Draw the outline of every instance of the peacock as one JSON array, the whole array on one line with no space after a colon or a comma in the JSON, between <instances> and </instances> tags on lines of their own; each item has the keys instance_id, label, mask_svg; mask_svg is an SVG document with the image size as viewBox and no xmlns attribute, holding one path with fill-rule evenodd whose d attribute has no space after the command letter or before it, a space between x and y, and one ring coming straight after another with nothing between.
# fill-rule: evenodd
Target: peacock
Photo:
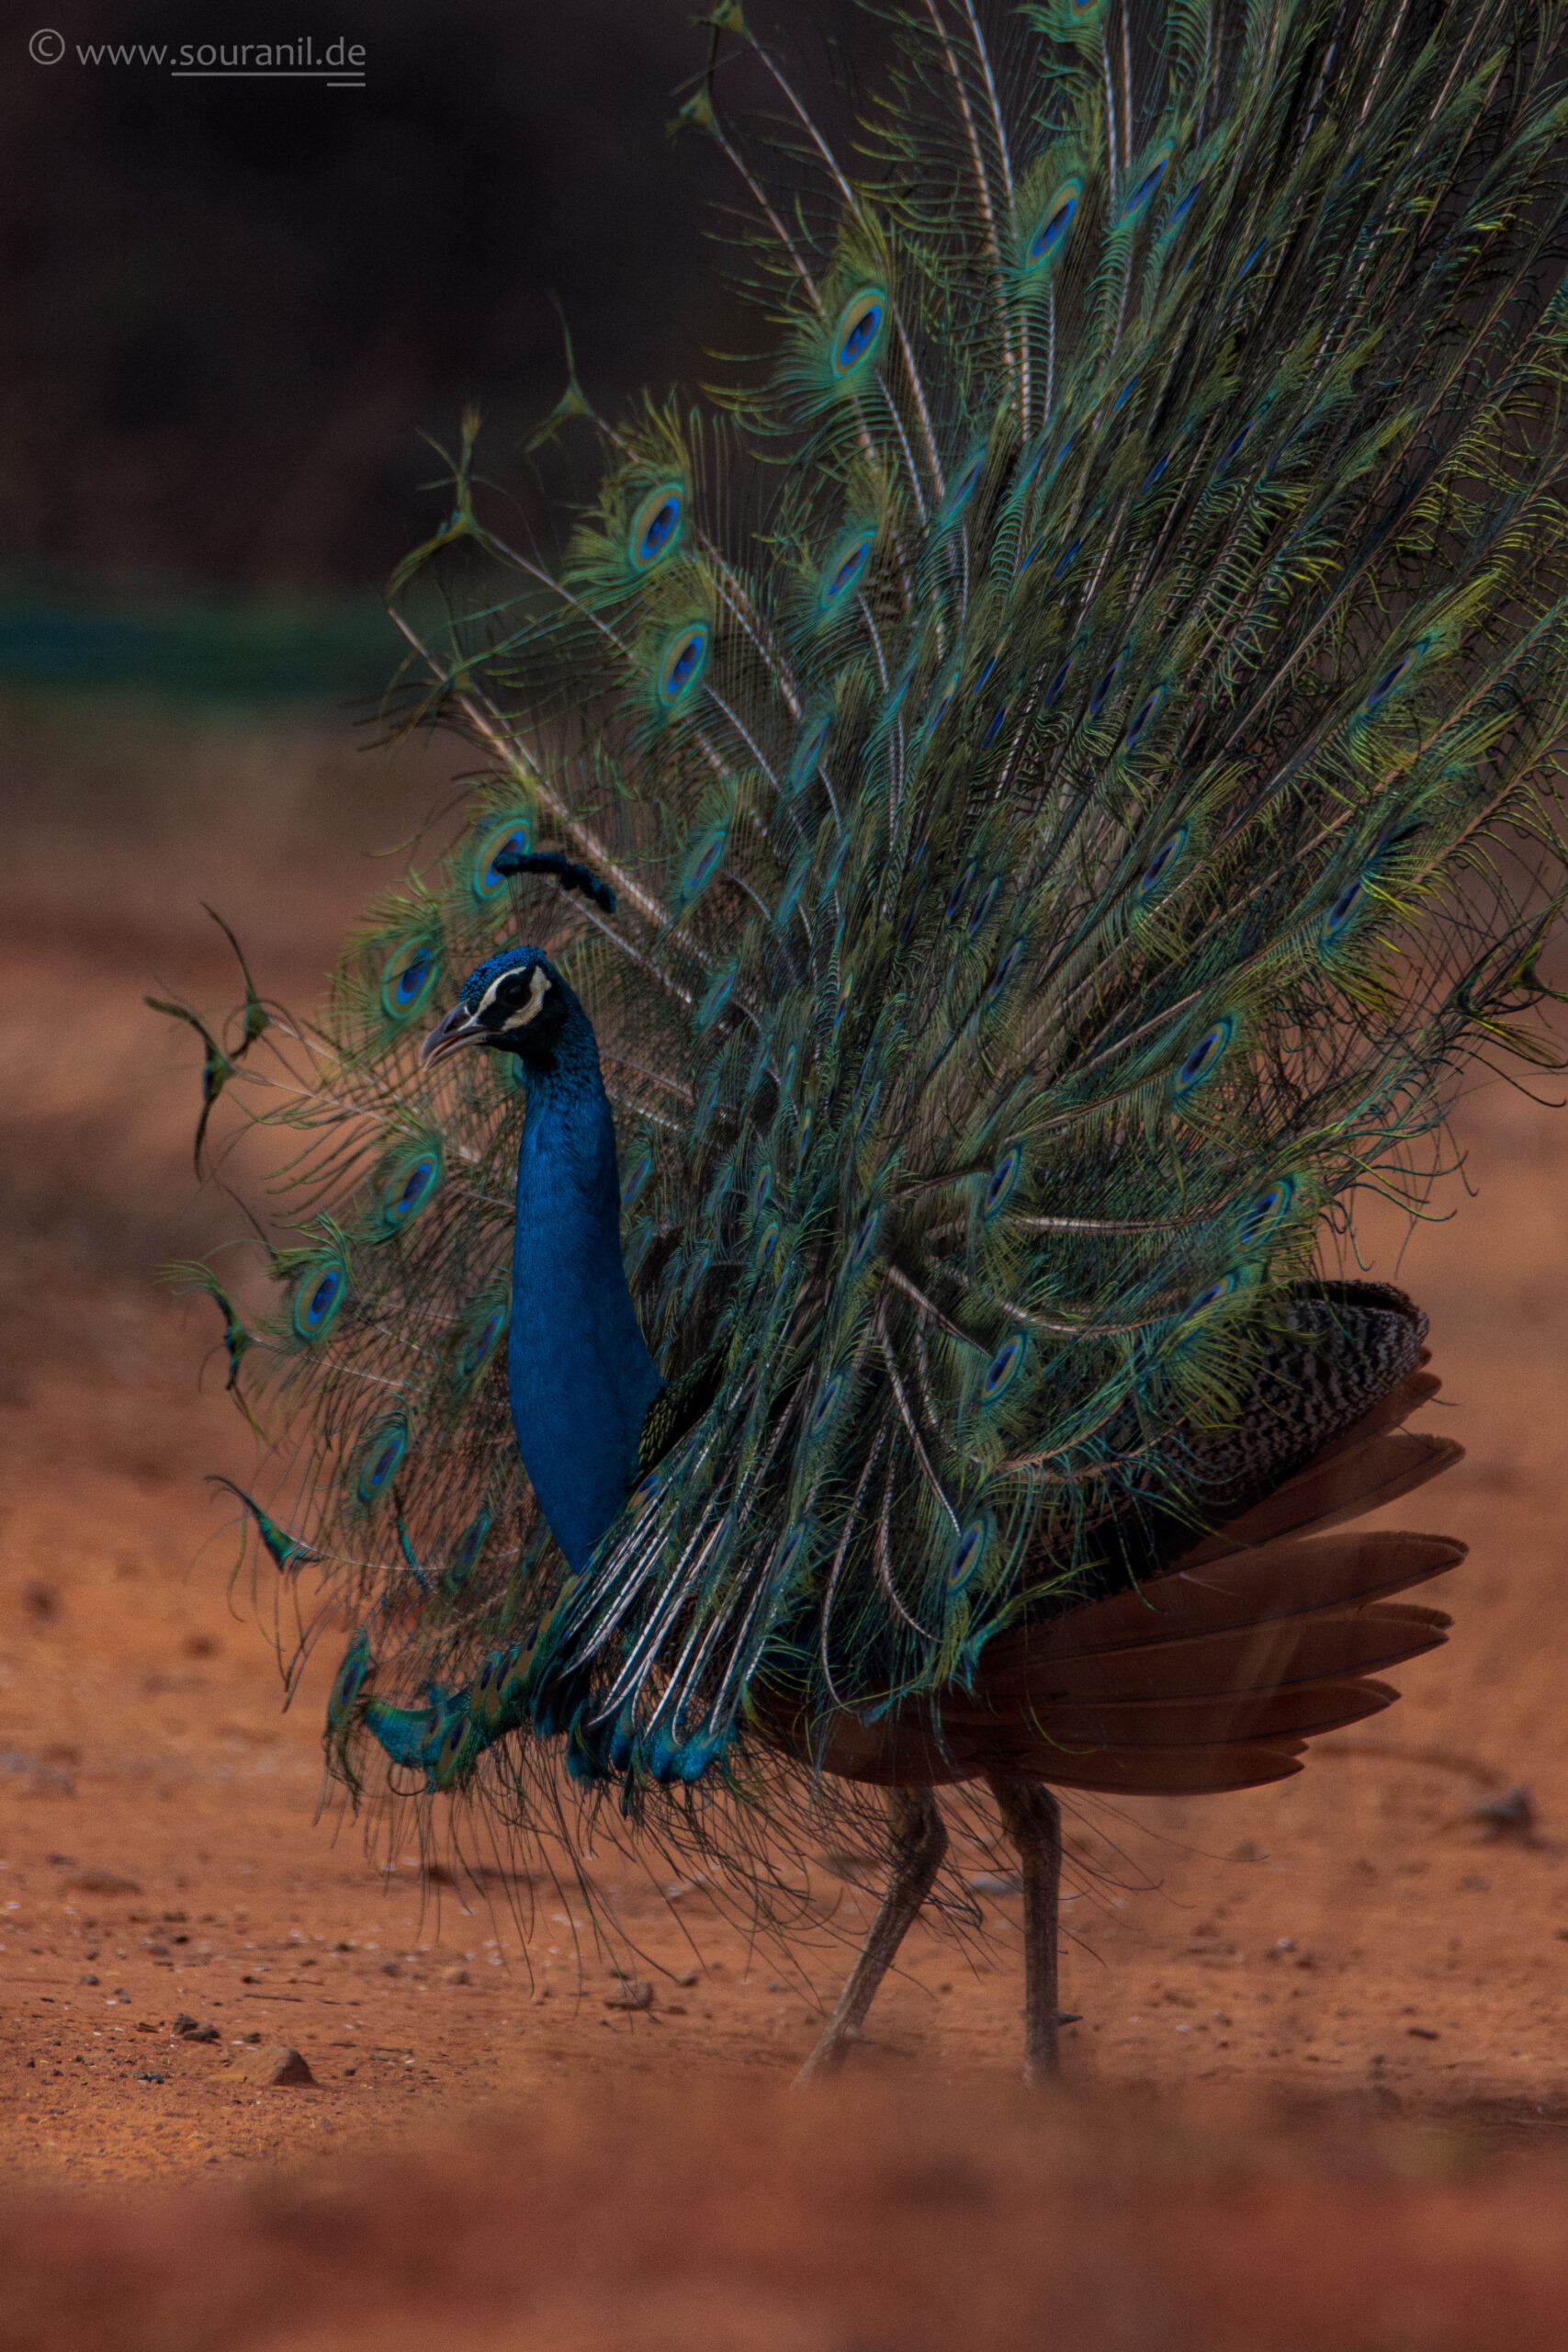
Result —
<instances>
[{"instance_id":1,"label":"peacock","mask_svg":"<svg viewBox=\"0 0 1568 2352\"><path fill-rule=\"evenodd\" d=\"M1388 1705L1387 1670L1443 1641L1448 1617L1403 1596L1463 1556L1457 1542L1348 1524L1444 1471L1460 1448L1404 1426L1435 1392L1420 1309L1354 1271L1358 1194L1421 1208L1445 1165L1444 1118L1467 1070L1552 1059L1542 957L1566 888L1552 756L1568 712L1568 58L1556 12L1486 0L909 0L887 12L886 78L846 148L736 0L717 0L708 63L681 113L735 170L734 277L757 315L756 349L713 394L602 418L574 375L539 447L592 446L592 481L562 515L513 524L465 421L443 525L399 571L399 723L460 729L475 770L347 946L321 1021L298 1022L258 990L205 1039L203 1123L221 1102L273 1149L272 1227L254 1228L274 1305L252 1313L209 1265L234 1389L265 1442L239 1522L299 1665L328 1628L353 1627L327 1708L328 1770L355 1805L402 1804L506 1837L606 1823L716 1857L755 1884L840 1802L883 1809L887 1892L807 2074L837 2065L944 1863L943 1789L988 1788L1022 1867L1028 2075L1056 2067L1060 1790L1139 1795L1250 1788L1297 1772L1308 1739ZM743 51L773 91L772 128L730 120L723 69Z\"/></svg>"}]
</instances>

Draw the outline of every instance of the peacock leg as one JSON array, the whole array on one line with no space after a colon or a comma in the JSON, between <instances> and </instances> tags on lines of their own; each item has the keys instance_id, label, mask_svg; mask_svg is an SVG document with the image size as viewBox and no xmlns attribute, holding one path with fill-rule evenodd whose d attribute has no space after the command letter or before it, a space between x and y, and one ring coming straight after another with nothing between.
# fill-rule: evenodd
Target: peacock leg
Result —
<instances>
[{"instance_id":1,"label":"peacock leg","mask_svg":"<svg viewBox=\"0 0 1568 2352\"><path fill-rule=\"evenodd\" d=\"M931 1890L947 1848L947 1834L933 1791L922 1787L889 1789L886 1796L893 1845L892 1872L880 1908L838 2001L833 2016L795 2078L798 2086L836 2071L859 2032L876 1992L907 1932Z\"/></svg>"},{"instance_id":2,"label":"peacock leg","mask_svg":"<svg viewBox=\"0 0 1568 2352\"><path fill-rule=\"evenodd\" d=\"M1058 1895L1062 1851L1061 1814L1057 1799L1043 1783L997 1771L987 1775L999 1809L1003 1825L1021 1859L1024 1904L1025 1968L1025 2082L1033 2085L1055 2078L1058 2069Z\"/></svg>"}]
</instances>

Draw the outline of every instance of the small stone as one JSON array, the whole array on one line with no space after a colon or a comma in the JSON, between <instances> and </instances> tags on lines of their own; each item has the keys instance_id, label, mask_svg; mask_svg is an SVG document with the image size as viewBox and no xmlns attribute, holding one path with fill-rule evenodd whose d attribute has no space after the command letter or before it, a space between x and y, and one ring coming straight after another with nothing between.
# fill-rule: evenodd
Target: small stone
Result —
<instances>
[{"instance_id":1,"label":"small stone","mask_svg":"<svg viewBox=\"0 0 1568 2352\"><path fill-rule=\"evenodd\" d=\"M1427 2041L1435 2041L1440 2037L1437 2030L1417 2026L1410 2026L1405 2029L1407 2035Z\"/></svg>"},{"instance_id":2,"label":"small stone","mask_svg":"<svg viewBox=\"0 0 1568 2352\"><path fill-rule=\"evenodd\" d=\"M470 1979L467 1968L459 1964L447 1967L443 1971L441 1982L449 1986L464 1986L469 1984Z\"/></svg>"},{"instance_id":3,"label":"small stone","mask_svg":"<svg viewBox=\"0 0 1568 2352\"><path fill-rule=\"evenodd\" d=\"M182 2013L175 2018L171 2030L174 2037L185 2041L215 2044L220 2038L219 2029L211 2021L200 2022L186 2013Z\"/></svg>"},{"instance_id":4,"label":"small stone","mask_svg":"<svg viewBox=\"0 0 1568 2352\"><path fill-rule=\"evenodd\" d=\"M381 1963L381 1973L392 1977L400 1976L402 1973L400 1962L394 1959L387 1961Z\"/></svg>"},{"instance_id":5,"label":"small stone","mask_svg":"<svg viewBox=\"0 0 1568 2352\"><path fill-rule=\"evenodd\" d=\"M632 2011L646 2011L651 2008L654 1997L653 1985L645 1980L624 1978L616 1990L605 1996L604 2007Z\"/></svg>"},{"instance_id":6,"label":"small stone","mask_svg":"<svg viewBox=\"0 0 1568 2352\"><path fill-rule=\"evenodd\" d=\"M539 2006L552 1998L552 1986L546 1984L538 1989L532 1996L533 2005Z\"/></svg>"},{"instance_id":7,"label":"small stone","mask_svg":"<svg viewBox=\"0 0 1568 2352\"><path fill-rule=\"evenodd\" d=\"M95 1986L98 1984L100 1980L96 1974L92 1973L86 1973L79 1975L78 1981L81 1985Z\"/></svg>"},{"instance_id":8,"label":"small stone","mask_svg":"<svg viewBox=\"0 0 1568 2352\"><path fill-rule=\"evenodd\" d=\"M304 2057L296 2049L278 2041L244 2046L237 2051L233 2064L236 2074L243 2080L264 2087L307 2086L316 2081Z\"/></svg>"},{"instance_id":9,"label":"small stone","mask_svg":"<svg viewBox=\"0 0 1568 2352\"><path fill-rule=\"evenodd\" d=\"M1465 1822L1478 1826L1488 1838L1495 1840L1513 1837L1524 1842L1533 1842L1537 1820L1529 1791L1520 1785L1498 1796L1478 1803L1464 1815Z\"/></svg>"},{"instance_id":10,"label":"small stone","mask_svg":"<svg viewBox=\"0 0 1568 2352\"><path fill-rule=\"evenodd\" d=\"M765 1989L769 1992L778 1994L786 1992L790 1989L785 1983L777 1979L771 1979L767 1981Z\"/></svg>"},{"instance_id":11,"label":"small stone","mask_svg":"<svg viewBox=\"0 0 1568 2352\"><path fill-rule=\"evenodd\" d=\"M673 1976L672 1983L678 1987L690 1989L699 1983L699 1971L694 1968L690 1968ZM1568 1930L1561 1930L1563 1939L1568 1941Z\"/></svg>"},{"instance_id":12,"label":"small stone","mask_svg":"<svg viewBox=\"0 0 1568 2352\"><path fill-rule=\"evenodd\" d=\"M76 1873L63 1883L68 1890L93 1894L136 1894L141 1893L139 1884L132 1880L106 1870L89 1869Z\"/></svg>"},{"instance_id":13,"label":"small stone","mask_svg":"<svg viewBox=\"0 0 1568 2352\"><path fill-rule=\"evenodd\" d=\"M684 2017L687 2013L686 2004L678 2002L670 2002L662 2005L662 2014L668 2017Z\"/></svg>"},{"instance_id":14,"label":"small stone","mask_svg":"<svg viewBox=\"0 0 1568 2352\"><path fill-rule=\"evenodd\" d=\"M137 2020L136 2031L142 2033L156 2033L160 2029L156 2022L146 2020Z\"/></svg>"},{"instance_id":15,"label":"small stone","mask_svg":"<svg viewBox=\"0 0 1568 2352\"><path fill-rule=\"evenodd\" d=\"M965 1882L968 1890L976 1893L997 1894L1014 1894L1021 1891L1022 1883L1021 1871L1013 1871L1005 1872L983 1871L970 1875Z\"/></svg>"}]
</instances>

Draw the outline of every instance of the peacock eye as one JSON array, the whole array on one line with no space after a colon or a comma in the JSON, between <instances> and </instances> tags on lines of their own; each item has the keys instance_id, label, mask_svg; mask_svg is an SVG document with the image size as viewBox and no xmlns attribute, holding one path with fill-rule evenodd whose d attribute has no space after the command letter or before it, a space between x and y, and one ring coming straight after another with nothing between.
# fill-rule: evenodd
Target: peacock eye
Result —
<instances>
[{"instance_id":1,"label":"peacock eye","mask_svg":"<svg viewBox=\"0 0 1568 2352\"><path fill-rule=\"evenodd\" d=\"M501 981L497 990L497 1000L510 1009L514 1008L523 1001L526 989L527 983L523 974L514 974Z\"/></svg>"}]
</instances>

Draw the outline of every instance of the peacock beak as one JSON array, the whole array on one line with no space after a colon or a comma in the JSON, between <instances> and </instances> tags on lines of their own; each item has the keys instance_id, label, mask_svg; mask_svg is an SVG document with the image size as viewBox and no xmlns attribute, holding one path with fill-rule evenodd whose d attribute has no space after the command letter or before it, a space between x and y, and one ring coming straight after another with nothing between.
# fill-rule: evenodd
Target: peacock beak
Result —
<instances>
[{"instance_id":1,"label":"peacock beak","mask_svg":"<svg viewBox=\"0 0 1568 2352\"><path fill-rule=\"evenodd\" d=\"M425 1036L421 1050L421 1064L430 1064L468 1046L485 1043L490 1033L476 1021L460 1002Z\"/></svg>"}]
</instances>

